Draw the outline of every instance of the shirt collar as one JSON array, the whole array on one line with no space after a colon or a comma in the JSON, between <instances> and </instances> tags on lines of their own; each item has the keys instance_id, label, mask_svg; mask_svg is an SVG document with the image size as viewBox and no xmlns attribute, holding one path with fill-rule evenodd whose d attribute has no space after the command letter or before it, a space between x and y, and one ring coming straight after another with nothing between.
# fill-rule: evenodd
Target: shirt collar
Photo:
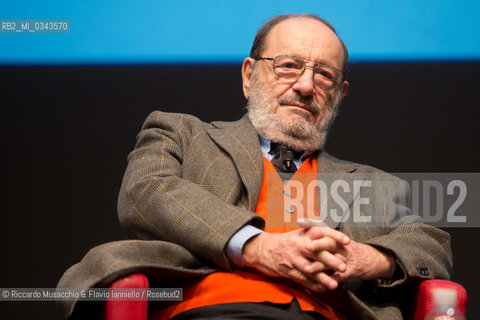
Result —
<instances>
[{"instance_id":1,"label":"shirt collar","mask_svg":"<svg viewBox=\"0 0 480 320\"><path fill-rule=\"evenodd\" d=\"M269 155L272 156L274 155L273 151L271 149L271 141L262 137L259 134L258 136L261 148L262 154L265 156ZM300 158L301 159L296 159L298 160L302 163L304 163L302 162L314 153L315 152L309 151L305 151Z\"/></svg>"},{"instance_id":2,"label":"shirt collar","mask_svg":"<svg viewBox=\"0 0 480 320\"><path fill-rule=\"evenodd\" d=\"M273 156L274 155L272 150L271 149L271 141L264 138L260 136L258 136L261 148L262 153L263 155L267 155L268 154Z\"/></svg>"}]
</instances>

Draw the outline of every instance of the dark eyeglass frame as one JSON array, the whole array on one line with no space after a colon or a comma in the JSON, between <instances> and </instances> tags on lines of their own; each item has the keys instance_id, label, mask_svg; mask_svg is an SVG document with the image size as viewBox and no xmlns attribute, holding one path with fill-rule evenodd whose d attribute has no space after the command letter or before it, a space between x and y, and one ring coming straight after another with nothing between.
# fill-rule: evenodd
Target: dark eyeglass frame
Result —
<instances>
[{"instance_id":1,"label":"dark eyeglass frame","mask_svg":"<svg viewBox=\"0 0 480 320\"><path fill-rule=\"evenodd\" d=\"M273 58L269 57L263 57L255 58L255 60L268 60L273 62L272 67L274 74L280 78L286 80L295 81L299 79L304 73L306 68L311 68L315 74L315 67L326 67L332 69L336 72L341 73L341 78L339 81L337 86L335 85L332 87L326 89L331 89L338 88L345 80L345 75L343 71L337 68L328 65L307 60L295 56L285 55L279 55ZM303 66L300 72L296 78L287 78L283 77L277 73L275 68L277 59L284 57L294 59L303 62ZM313 63L313 66L308 66L307 63Z\"/></svg>"}]
</instances>

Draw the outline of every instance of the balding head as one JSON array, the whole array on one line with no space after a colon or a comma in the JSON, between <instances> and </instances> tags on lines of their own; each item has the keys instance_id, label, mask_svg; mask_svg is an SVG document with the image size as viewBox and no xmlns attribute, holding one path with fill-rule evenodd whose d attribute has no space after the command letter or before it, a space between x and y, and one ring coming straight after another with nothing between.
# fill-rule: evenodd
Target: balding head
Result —
<instances>
[{"instance_id":1,"label":"balding head","mask_svg":"<svg viewBox=\"0 0 480 320\"><path fill-rule=\"evenodd\" d=\"M339 42L342 47L344 58L341 68L344 74L347 72L348 64L348 51L346 46L343 41L338 35L334 27L327 21L315 15L311 14L288 14L286 15L281 15L275 16L271 18L264 24L261 27L257 32L250 53L250 57L254 59L261 57L265 48L268 36L274 27L280 23L286 20L298 18L307 18L315 20L320 22L332 31L337 37Z\"/></svg>"}]
</instances>

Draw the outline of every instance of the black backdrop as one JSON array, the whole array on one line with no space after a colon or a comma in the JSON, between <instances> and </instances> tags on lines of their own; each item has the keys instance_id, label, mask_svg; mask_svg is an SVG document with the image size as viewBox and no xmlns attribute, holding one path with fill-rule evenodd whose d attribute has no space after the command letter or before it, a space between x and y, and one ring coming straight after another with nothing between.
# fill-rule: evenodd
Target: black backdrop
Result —
<instances>
[{"instance_id":1,"label":"black backdrop","mask_svg":"<svg viewBox=\"0 0 480 320\"><path fill-rule=\"evenodd\" d=\"M64 271L82 258L89 248L105 242L125 238L116 218L116 201L128 154L134 146L136 135L148 113L156 109L165 111L191 113L206 121L217 120L235 120L245 113L241 86L240 65L153 66L84 66L0 67L1 177L0 192L1 218L1 242L0 287L54 287ZM406 63L352 64L348 78L351 83L349 94L342 105L342 112L332 130L326 149L337 157L375 166L390 172L479 172L480 150L476 140L477 122L480 115L477 99L480 68L480 62L457 62L453 63ZM454 254L454 269L452 278L466 287L469 296L468 315L470 319L480 318L480 308L474 304L480 297L480 283L477 268L480 264L477 246L480 239L478 228L451 229ZM0 317L11 319L60 319L53 302L11 302L0 304Z\"/></svg>"}]
</instances>

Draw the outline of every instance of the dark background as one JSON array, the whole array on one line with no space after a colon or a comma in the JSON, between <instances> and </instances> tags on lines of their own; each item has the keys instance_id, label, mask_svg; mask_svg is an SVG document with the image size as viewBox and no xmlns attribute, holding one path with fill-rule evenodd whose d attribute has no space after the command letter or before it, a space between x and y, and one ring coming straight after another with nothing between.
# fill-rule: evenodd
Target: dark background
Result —
<instances>
[{"instance_id":1,"label":"dark background","mask_svg":"<svg viewBox=\"0 0 480 320\"><path fill-rule=\"evenodd\" d=\"M135 137L147 115L154 110L189 113L206 120L234 120L243 115L245 102L241 88L240 65L150 66L84 66L0 67L1 176L0 193L1 248L0 287L28 287L49 288L54 287L64 271L82 258L87 251L94 246L125 237L116 218L116 201L128 155L135 143ZM348 79L352 86L342 105L341 114L333 128L326 149L337 157L374 166L390 172L479 172L480 151L476 133L479 114L478 101L480 62L437 62L433 63L400 63L352 64ZM480 308L474 304L480 299L480 283L477 269L480 264L478 251L479 233L477 228L451 229L454 258L453 280L466 287L469 299L467 313L468 319L480 319ZM0 302L0 318L5 319L60 319L60 314L52 302Z\"/></svg>"}]
</instances>

